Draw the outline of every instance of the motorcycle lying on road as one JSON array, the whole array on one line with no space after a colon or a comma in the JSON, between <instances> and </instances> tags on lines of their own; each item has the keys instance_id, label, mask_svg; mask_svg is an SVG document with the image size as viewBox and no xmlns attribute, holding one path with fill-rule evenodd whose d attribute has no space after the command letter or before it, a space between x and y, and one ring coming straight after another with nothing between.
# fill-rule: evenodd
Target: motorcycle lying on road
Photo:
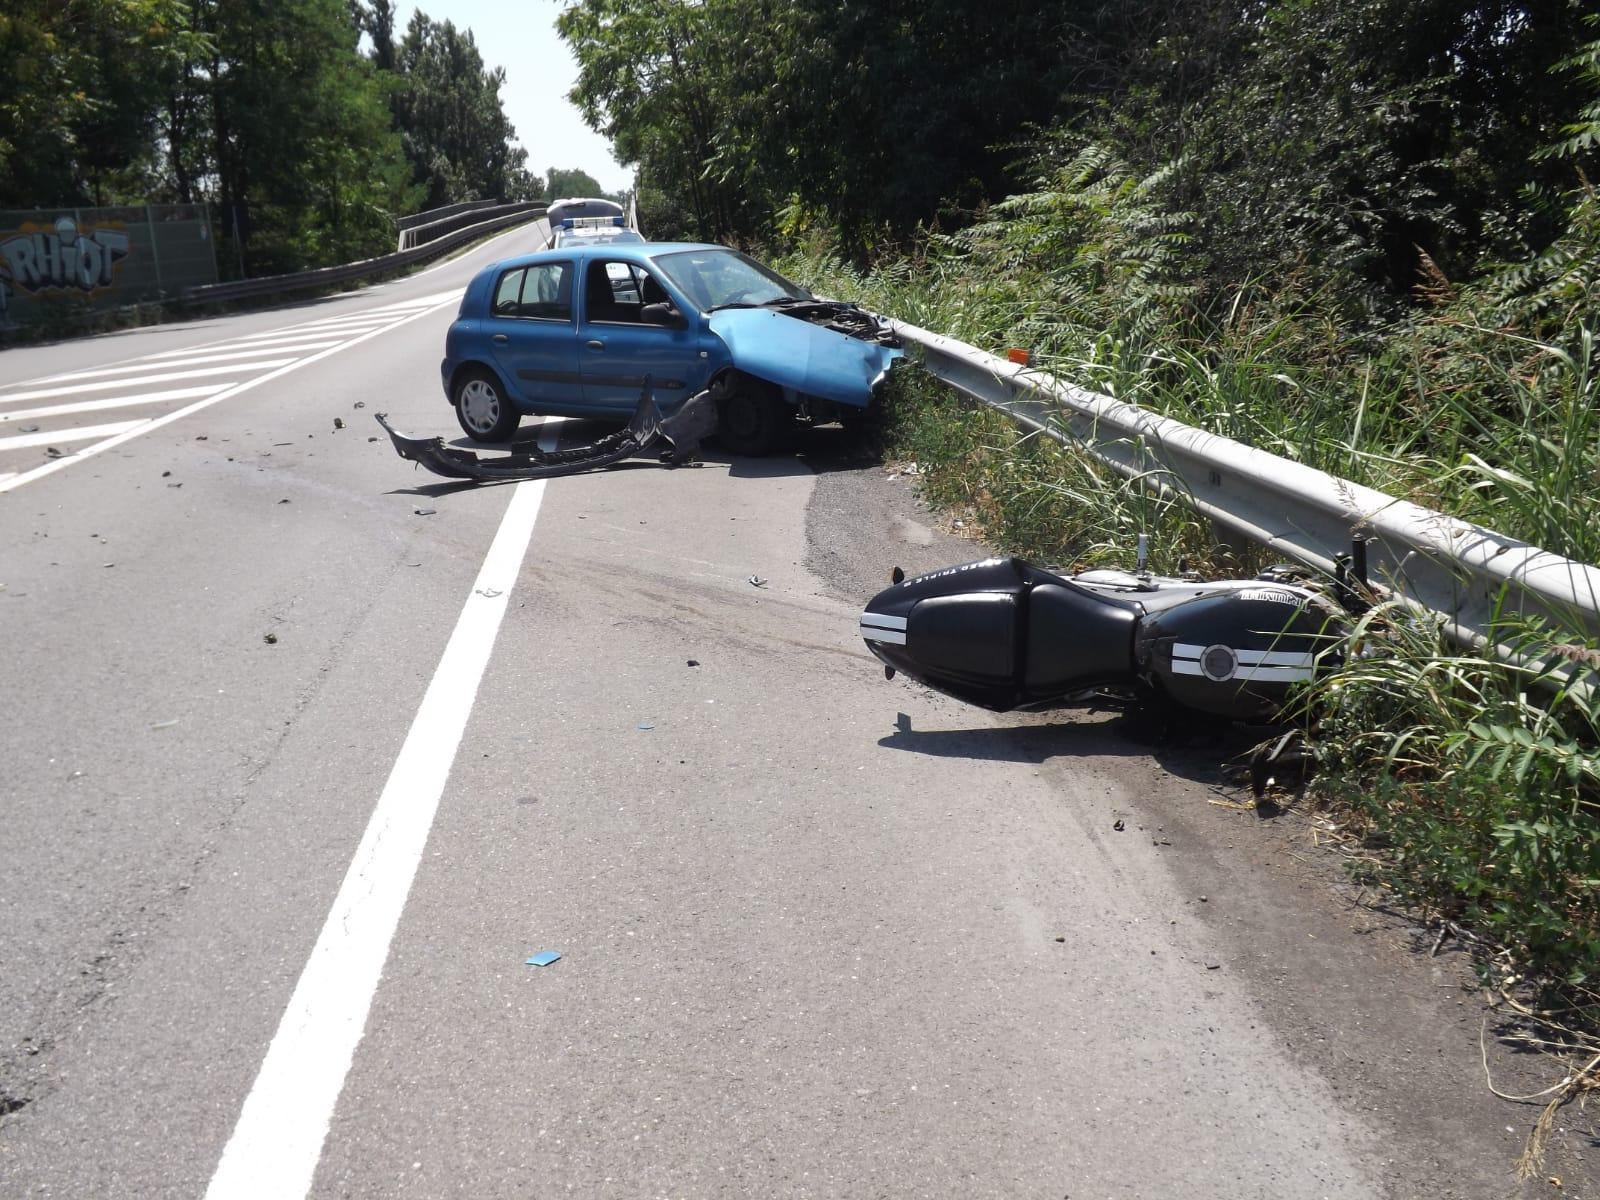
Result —
<instances>
[{"instance_id":1,"label":"motorcycle lying on road","mask_svg":"<svg viewBox=\"0 0 1600 1200\"><path fill-rule=\"evenodd\" d=\"M891 679L898 672L959 700L998 712L1088 706L1111 700L1154 702L1204 716L1248 723L1270 721L1281 712L1294 685L1311 679L1339 660L1355 594L1344 577L1337 583L1338 601L1297 581L1293 568L1274 568L1253 579L1206 582L1117 570L1093 570L1065 578L1015 558L991 558L907 579L896 568L895 583L870 600L860 617L860 633Z\"/></svg>"}]
</instances>

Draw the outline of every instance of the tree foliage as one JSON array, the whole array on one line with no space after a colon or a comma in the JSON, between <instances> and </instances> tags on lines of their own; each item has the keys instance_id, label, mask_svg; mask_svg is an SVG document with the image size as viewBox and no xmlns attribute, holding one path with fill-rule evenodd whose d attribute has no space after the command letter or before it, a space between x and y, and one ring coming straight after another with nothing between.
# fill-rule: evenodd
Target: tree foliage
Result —
<instances>
[{"instance_id":1,"label":"tree foliage","mask_svg":"<svg viewBox=\"0 0 1600 1200\"><path fill-rule=\"evenodd\" d=\"M417 12L396 42L392 0L272 0L15 0L0 11L0 208L206 200L215 203L226 246L221 260L258 274L362 257L392 245L394 215L422 207L473 198L521 198L537 191L500 100L503 71L486 69L471 33ZM363 33L372 40L369 55L360 50Z\"/></svg>"},{"instance_id":2,"label":"tree foliage","mask_svg":"<svg viewBox=\"0 0 1600 1200\"><path fill-rule=\"evenodd\" d=\"M414 13L402 39L389 51L375 42L374 61L392 58L392 105L414 180L426 189L424 207L434 207L459 200L486 198L524 198L533 187L525 169L526 152L515 144L515 132L504 113L500 93L505 77L504 68L486 69L471 30L458 30L451 21L435 22L420 11Z\"/></svg>"},{"instance_id":3,"label":"tree foliage","mask_svg":"<svg viewBox=\"0 0 1600 1200\"><path fill-rule=\"evenodd\" d=\"M982 218L985 205L1035 187L1040 167L1098 145L1139 178L1161 178L1144 202L1195 217L1179 259L1198 303L1224 303L1246 281L1288 281L1328 299L1345 323L1370 326L1394 319L1439 278L1465 281L1516 255L1539 255L1568 229L1574 169L1595 159L1594 108L1585 106L1585 0L1065 0L1048 6L1004 0L659 0L574 0L557 22L581 65L573 99L624 161L638 165L643 218L653 231L754 241L825 226L858 261L905 243L930 225L948 231ZM1566 146L1569 157L1533 155L1549 145ZM1559 198L1556 203L1530 203L1530 189Z\"/></svg>"}]
</instances>

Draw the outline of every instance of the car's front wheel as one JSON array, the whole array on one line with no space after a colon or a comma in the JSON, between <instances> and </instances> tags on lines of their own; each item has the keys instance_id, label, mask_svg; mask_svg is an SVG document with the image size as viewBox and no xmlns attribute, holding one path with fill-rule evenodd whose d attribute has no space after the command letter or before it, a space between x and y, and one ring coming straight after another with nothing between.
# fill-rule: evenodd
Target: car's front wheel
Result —
<instances>
[{"instance_id":1,"label":"car's front wheel","mask_svg":"<svg viewBox=\"0 0 1600 1200\"><path fill-rule=\"evenodd\" d=\"M794 410L782 400L774 386L746 376L730 376L719 380L711 389L718 408L718 440L724 449L735 455L760 456L770 454L779 447L794 429Z\"/></svg>"},{"instance_id":2,"label":"car's front wheel","mask_svg":"<svg viewBox=\"0 0 1600 1200\"><path fill-rule=\"evenodd\" d=\"M520 415L511 404L498 379L486 370L476 369L461 373L455 382L454 405L460 426L469 437L482 442L501 443L510 441L520 423Z\"/></svg>"}]
</instances>

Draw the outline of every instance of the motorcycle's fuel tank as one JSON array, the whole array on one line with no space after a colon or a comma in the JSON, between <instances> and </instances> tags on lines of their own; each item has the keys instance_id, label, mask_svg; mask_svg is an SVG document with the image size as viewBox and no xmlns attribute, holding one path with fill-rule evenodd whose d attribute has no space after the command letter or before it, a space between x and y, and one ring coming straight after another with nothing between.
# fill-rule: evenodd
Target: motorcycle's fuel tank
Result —
<instances>
[{"instance_id":1,"label":"motorcycle's fuel tank","mask_svg":"<svg viewBox=\"0 0 1600 1200\"><path fill-rule=\"evenodd\" d=\"M1181 706L1241 721L1268 720L1284 706L1293 685L1313 679L1322 654L1331 659L1343 635L1303 589L1260 582L1197 598L1152 614L1139 623L1134 654L1139 675Z\"/></svg>"},{"instance_id":2,"label":"motorcycle's fuel tank","mask_svg":"<svg viewBox=\"0 0 1600 1200\"><path fill-rule=\"evenodd\" d=\"M895 584L872 599L860 619L861 633L872 653L891 668L958 699L997 711L1061 706L1103 687L1148 687L1189 708L1232 719L1259 720L1280 708L1294 683L1313 677L1319 652L1328 647L1326 617L1303 588L1261 580L1201 583L1098 572L1075 582L1013 558L996 558L945 569Z\"/></svg>"}]
</instances>

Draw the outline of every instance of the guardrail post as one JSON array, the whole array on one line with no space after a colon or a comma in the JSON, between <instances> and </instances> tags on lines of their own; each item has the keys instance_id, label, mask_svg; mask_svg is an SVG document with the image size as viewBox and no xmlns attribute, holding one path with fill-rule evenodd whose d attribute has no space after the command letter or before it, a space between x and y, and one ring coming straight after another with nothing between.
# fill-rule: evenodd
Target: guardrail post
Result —
<instances>
[{"instance_id":1,"label":"guardrail post","mask_svg":"<svg viewBox=\"0 0 1600 1200\"><path fill-rule=\"evenodd\" d=\"M155 274L158 295L165 296L165 291L161 271L159 249L157 242L156 228L153 218L152 205L146 204L145 208L147 228L150 239L152 260Z\"/></svg>"}]
</instances>

